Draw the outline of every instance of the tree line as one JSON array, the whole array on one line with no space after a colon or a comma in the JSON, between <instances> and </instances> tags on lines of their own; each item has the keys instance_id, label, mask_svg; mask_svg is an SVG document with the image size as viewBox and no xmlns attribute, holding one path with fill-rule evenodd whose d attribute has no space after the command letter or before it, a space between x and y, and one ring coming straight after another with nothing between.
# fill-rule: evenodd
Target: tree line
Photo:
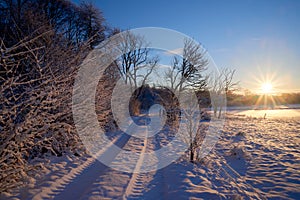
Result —
<instances>
[{"instance_id":1,"label":"tree line","mask_svg":"<svg viewBox=\"0 0 300 200\"><path fill-rule=\"evenodd\" d=\"M228 106L248 106L261 105L272 106L290 104L300 104L300 93L295 92L293 93L284 93L280 94L264 95L252 93L246 90L245 94L232 93L228 95L227 96L228 101L227 102Z\"/></svg>"}]
</instances>

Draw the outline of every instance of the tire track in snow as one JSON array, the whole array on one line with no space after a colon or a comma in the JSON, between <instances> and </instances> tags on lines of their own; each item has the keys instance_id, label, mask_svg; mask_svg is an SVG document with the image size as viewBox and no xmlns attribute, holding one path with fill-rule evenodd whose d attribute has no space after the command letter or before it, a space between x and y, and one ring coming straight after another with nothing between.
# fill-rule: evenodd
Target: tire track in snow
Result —
<instances>
[{"instance_id":1,"label":"tire track in snow","mask_svg":"<svg viewBox=\"0 0 300 200\"><path fill-rule=\"evenodd\" d=\"M42 187L39 192L35 194L32 198L33 200L46 199L77 199L84 194L84 193L88 188L95 180L98 176L107 170L108 167L101 163L93 157L89 157L84 163L77 167L72 169L69 173L64 175L60 178L51 183L49 187ZM127 142L131 136L124 134L119 137L115 139L96 154L97 157L106 154L112 146L112 144L118 145L119 147L123 147ZM116 155L110 155L112 161Z\"/></svg>"},{"instance_id":2,"label":"tire track in snow","mask_svg":"<svg viewBox=\"0 0 300 200\"><path fill-rule=\"evenodd\" d=\"M34 195L32 199L81 199L87 196L91 190L97 182L97 179L103 175L108 174L112 170L108 167L97 160L93 157L90 157L82 164L73 169L67 174L64 175L60 178L52 182L49 186L40 188L38 193ZM149 179L149 176L155 175L151 173L138 173L141 169L142 165L144 161L144 155L146 151L149 142L147 137L148 133L146 127L146 135L144 140L138 146L142 147L136 152L140 152L137 162L134 169L136 173L132 173L130 179L128 183L124 188L124 194L119 198L128 199L141 198L144 194L144 190L145 182L150 182L153 178ZM118 155L121 150L112 154L109 150L113 143L121 148L122 148L130 141L131 136L124 134L116 139L111 143L106 145L104 149L98 152L96 156L104 156L110 159L109 162L113 162Z\"/></svg>"},{"instance_id":3,"label":"tire track in snow","mask_svg":"<svg viewBox=\"0 0 300 200\"><path fill-rule=\"evenodd\" d=\"M144 161L144 155L146 151L148 140L148 132L146 128L146 133L145 138L143 142L143 147L140 153L140 156L134 170L135 173L133 173L123 196L123 199L127 199L128 198L132 199L134 198L138 198L142 195L143 189L143 183L144 177L142 176L146 175L144 173L140 173L141 167Z\"/></svg>"},{"instance_id":4,"label":"tire track in snow","mask_svg":"<svg viewBox=\"0 0 300 200\"><path fill-rule=\"evenodd\" d=\"M156 133L159 135L157 135L150 140L148 138L148 132L146 132L146 134L145 138L143 142L143 147L141 151L140 156L134 170L137 173L133 173L127 187L123 196L123 199L152 199L153 197L151 194L149 197L149 191L145 193L145 185L147 185L147 188L152 187L153 182L151 181L155 181L155 184L157 189L155 190L157 194L160 199L167 199L167 186L165 182L165 174L164 169L157 169L156 171L144 173L139 173L139 172L144 161L144 155L146 151L147 147L151 149L156 148L162 148L162 144L161 143L159 134L164 134L162 133ZM146 162L151 162L150 160L146 160ZM157 162L158 158L156 161L153 162ZM154 145L155 147L152 146Z\"/></svg>"}]
</instances>

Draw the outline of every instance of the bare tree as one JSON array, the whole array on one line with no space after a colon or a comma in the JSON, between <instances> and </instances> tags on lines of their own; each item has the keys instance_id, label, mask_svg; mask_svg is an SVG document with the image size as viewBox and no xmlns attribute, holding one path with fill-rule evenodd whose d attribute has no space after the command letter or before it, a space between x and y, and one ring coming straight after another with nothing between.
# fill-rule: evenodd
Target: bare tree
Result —
<instances>
[{"instance_id":1,"label":"bare tree","mask_svg":"<svg viewBox=\"0 0 300 200\"><path fill-rule=\"evenodd\" d=\"M201 74L205 71L208 64L208 60L205 57L206 52L200 45L196 43L191 39L185 39L184 42L182 57L174 56L171 69L168 70L165 75L167 80L170 82L171 90L180 92L188 87L200 90L205 88L206 82L206 78Z\"/></svg>"},{"instance_id":2,"label":"bare tree","mask_svg":"<svg viewBox=\"0 0 300 200\"><path fill-rule=\"evenodd\" d=\"M169 115L173 120L173 126L176 126L177 122L179 122L179 115L181 120L182 126L184 126L186 131L180 133L180 135L189 147L189 160L194 163L196 149L199 148L201 135L199 123L200 119L200 114L198 100L196 95L190 95L196 90L200 91L205 89L207 79L202 73L207 69L208 61L206 57L206 53L204 49L197 43L193 40L189 39L185 39L182 51L182 57L178 56L174 56L171 64L171 68L165 73L166 80L167 80L172 91L175 95L173 97L171 108L171 112ZM184 99L184 108L178 109L178 99Z\"/></svg>"},{"instance_id":3,"label":"bare tree","mask_svg":"<svg viewBox=\"0 0 300 200\"><path fill-rule=\"evenodd\" d=\"M85 2L80 3L80 12L79 25L81 28L81 34L83 38L83 41L91 40L91 47L93 47L103 41L105 37L104 32L105 29L103 25L104 19L100 10L96 8L93 4Z\"/></svg>"},{"instance_id":4,"label":"bare tree","mask_svg":"<svg viewBox=\"0 0 300 200\"><path fill-rule=\"evenodd\" d=\"M126 84L130 84L134 90L138 88L138 81L140 81L141 85L145 85L157 64L159 60L157 56L153 57L150 54L150 49L148 49L148 44L142 36L133 34L127 31L122 35L122 41L119 48L123 54L118 62L119 64L119 69L120 73Z\"/></svg>"},{"instance_id":5,"label":"bare tree","mask_svg":"<svg viewBox=\"0 0 300 200\"><path fill-rule=\"evenodd\" d=\"M213 108L214 114L214 116L220 118L222 114L223 109L226 104L226 96L231 92L235 90L239 82L234 82L234 78L235 70L233 70L229 68L224 68L218 73L214 73L210 75L209 82L210 88L209 86L211 97L211 103Z\"/></svg>"},{"instance_id":6,"label":"bare tree","mask_svg":"<svg viewBox=\"0 0 300 200\"><path fill-rule=\"evenodd\" d=\"M90 3L82 2L79 6L67 0L4 0L0 2L0 26L4 28L0 30L0 37L6 41L6 45L10 46L14 45L21 40L31 35L32 38L44 32L44 27L51 27L51 30L57 34L63 35L65 40L68 41L70 47L79 50L81 45L85 45L88 40L91 47L93 47L103 40L105 39L105 33L104 18L101 12Z\"/></svg>"},{"instance_id":7,"label":"bare tree","mask_svg":"<svg viewBox=\"0 0 300 200\"><path fill-rule=\"evenodd\" d=\"M174 56L171 64L171 68L165 73L165 77L170 86L172 92L176 93L177 96L174 96L173 101L174 105L171 105L171 110L175 111L170 116L174 122L178 121L178 115L180 114L176 108L178 106L177 103L176 98L179 98L181 92L192 89L197 90L204 90L206 85L206 78L202 73L207 69L208 61L206 57L206 51L197 43L191 39L185 39L184 42L182 52L182 56Z\"/></svg>"},{"instance_id":8,"label":"bare tree","mask_svg":"<svg viewBox=\"0 0 300 200\"><path fill-rule=\"evenodd\" d=\"M234 82L236 81L233 80L234 76L234 75L236 71L235 69L225 68L223 68L221 72L222 75L223 73L223 82L224 88L226 95L228 95L233 92L237 90L237 86L239 85L239 81Z\"/></svg>"},{"instance_id":9,"label":"bare tree","mask_svg":"<svg viewBox=\"0 0 300 200\"><path fill-rule=\"evenodd\" d=\"M183 123L182 126L184 126L186 131L186 132L180 134L180 135L183 139L184 142L188 145L189 149L189 158L190 162L194 162L194 161L196 157L196 152L197 148L199 148L202 142L203 136L203 132L202 128L199 123L200 119L200 115L198 102L197 97L196 95L185 95L184 100L182 103L184 104L186 109L182 109L182 112L181 119Z\"/></svg>"}]
</instances>

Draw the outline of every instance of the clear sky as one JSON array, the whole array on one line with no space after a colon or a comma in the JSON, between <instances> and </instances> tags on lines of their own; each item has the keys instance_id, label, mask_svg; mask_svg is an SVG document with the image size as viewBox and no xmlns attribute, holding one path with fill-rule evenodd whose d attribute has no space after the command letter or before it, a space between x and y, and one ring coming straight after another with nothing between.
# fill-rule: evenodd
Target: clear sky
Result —
<instances>
[{"instance_id":1,"label":"clear sky","mask_svg":"<svg viewBox=\"0 0 300 200\"><path fill-rule=\"evenodd\" d=\"M264 82L268 81L272 82L274 88L278 91L300 91L300 1L296 0L292 1L286 0L254 0L232 1L198 0L174 1L153 0L149 1L135 0L121 0L117 1L105 0L94 1L95 5L100 8L109 25L123 29L127 29L150 26L167 28L176 30L188 35L202 43L214 60L218 67L230 67L237 70L236 79L241 81L241 86L255 91L260 86L259 82Z\"/></svg>"}]
</instances>

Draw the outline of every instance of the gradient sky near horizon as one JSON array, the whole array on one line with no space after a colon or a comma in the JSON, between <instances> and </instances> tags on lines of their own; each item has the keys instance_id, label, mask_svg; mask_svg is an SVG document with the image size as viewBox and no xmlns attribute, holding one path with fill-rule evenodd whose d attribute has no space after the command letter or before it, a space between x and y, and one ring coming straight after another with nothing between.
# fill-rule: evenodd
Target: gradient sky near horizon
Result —
<instances>
[{"instance_id":1,"label":"gradient sky near horizon","mask_svg":"<svg viewBox=\"0 0 300 200\"><path fill-rule=\"evenodd\" d=\"M300 1L283 0L267 0L219 1L215 0L209 1L198 0L176 1L161 1L157 0L147 1L130 0L124 1L94 0L93 2L102 12L108 24L113 27L117 27L123 29L129 29L143 27L160 27L172 29L183 33L193 38L201 43L206 48L218 67L228 67L236 69L236 80L240 80L240 85L255 92L260 88L262 82L270 81L277 92L295 92L300 90Z\"/></svg>"}]
</instances>

